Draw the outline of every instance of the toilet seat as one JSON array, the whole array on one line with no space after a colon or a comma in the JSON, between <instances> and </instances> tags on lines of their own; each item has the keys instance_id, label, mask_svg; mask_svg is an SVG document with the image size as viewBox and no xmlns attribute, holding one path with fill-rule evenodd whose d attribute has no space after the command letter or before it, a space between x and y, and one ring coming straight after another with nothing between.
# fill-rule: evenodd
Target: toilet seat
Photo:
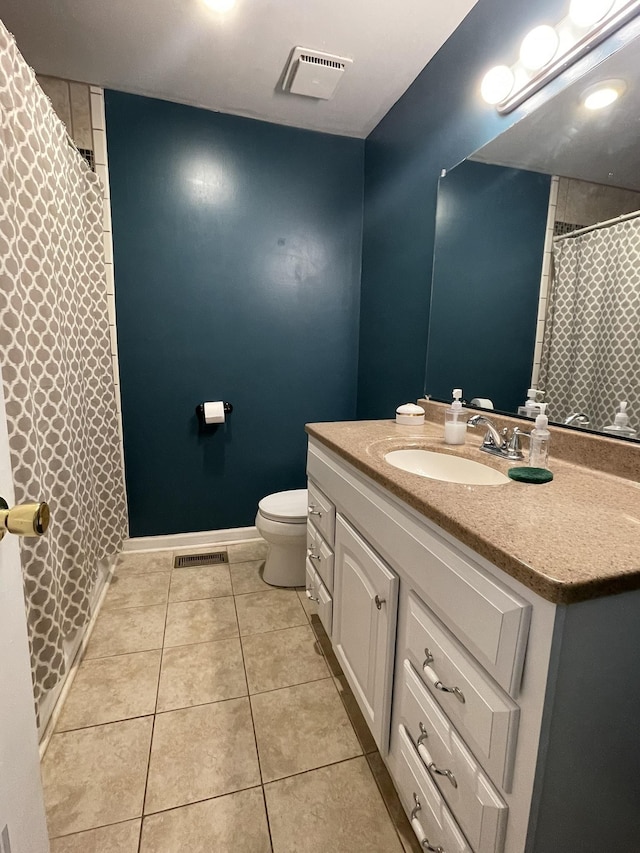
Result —
<instances>
[{"instance_id":1,"label":"toilet seat","mask_svg":"<svg viewBox=\"0 0 640 853\"><path fill-rule=\"evenodd\" d=\"M264 517L271 520L292 524L300 524L306 522L307 518L308 498L307 489L299 489L280 492L265 496L259 503L259 513Z\"/></svg>"}]
</instances>

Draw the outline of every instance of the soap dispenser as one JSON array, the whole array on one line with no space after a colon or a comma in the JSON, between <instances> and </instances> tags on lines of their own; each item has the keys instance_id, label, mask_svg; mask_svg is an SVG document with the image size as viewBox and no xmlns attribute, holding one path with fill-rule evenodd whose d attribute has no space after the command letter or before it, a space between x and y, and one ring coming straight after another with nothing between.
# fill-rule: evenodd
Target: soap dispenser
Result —
<instances>
[{"instance_id":1,"label":"soap dispenser","mask_svg":"<svg viewBox=\"0 0 640 853\"><path fill-rule=\"evenodd\" d=\"M604 428L605 433L622 437L635 437L638 432L629 426L629 417L626 411L628 403L622 400L619 404L619 411L615 414L614 423Z\"/></svg>"},{"instance_id":2,"label":"soap dispenser","mask_svg":"<svg viewBox=\"0 0 640 853\"><path fill-rule=\"evenodd\" d=\"M533 419L537 417L537 415L541 413L541 406L536 400L537 395L539 392L534 388L529 388L527 392L527 399L524 405L518 407L518 415Z\"/></svg>"},{"instance_id":3,"label":"soap dispenser","mask_svg":"<svg viewBox=\"0 0 640 853\"><path fill-rule=\"evenodd\" d=\"M454 399L450 407L446 409L445 414L444 440L446 444L455 445L460 445L464 444L466 439L467 425L466 421L462 417L463 408L461 400L462 394L462 389L454 389L452 393Z\"/></svg>"},{"instance_id":4,"label":"soap dispenser","mask_svg":"<svg viewBox=\"0 0 640 853\"><path fill-rule=\"evenodd\" d=\"M543 413L536 415L535 423L535 427L530 434L530 443L529 466L536 468L548 469L548 463L549 444L551 435L548 429L548 416Z\"/></svg>"}]
</instances>

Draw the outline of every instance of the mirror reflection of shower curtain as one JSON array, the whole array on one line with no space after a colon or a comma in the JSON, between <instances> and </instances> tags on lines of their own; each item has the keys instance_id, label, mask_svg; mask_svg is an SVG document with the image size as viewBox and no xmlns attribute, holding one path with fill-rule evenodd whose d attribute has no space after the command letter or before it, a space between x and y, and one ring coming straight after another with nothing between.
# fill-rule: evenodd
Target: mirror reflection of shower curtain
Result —
<instances>
[{"instance_id":1,"label":"mirror reflection of shower curtain","mask_svg":"<svg viewBox=\"0 0 640 853\"><path fill-rule=\"evenodd\" d=\"M36 710L60 681L67 665L65 642L87 625L100 562L119 552L127 527L126 508L111 361L102 240L102 191L96 176L68 142L66 132L6 29L0 24L0 294L0 353L16 501L48 500L53 520L45 538L20 540Z\"/></svg>"},{"instance_id":2,"label":"mirror reflection of shower curtain","mask_svg":"<svg viewBox=\"0 0 640 853\"><path fill-rule=\"evenodd\" d=\"M554 240L553 261L554 268L546 319L538 387L545 389L551 419L560 422L573 413L584 412L589 416L591 429L601 430L612 422L618 403L627 399L631 426L640 429L640 212L636 217L594 229L576 236L568 235Z\"/></svg>"}]
</instances>

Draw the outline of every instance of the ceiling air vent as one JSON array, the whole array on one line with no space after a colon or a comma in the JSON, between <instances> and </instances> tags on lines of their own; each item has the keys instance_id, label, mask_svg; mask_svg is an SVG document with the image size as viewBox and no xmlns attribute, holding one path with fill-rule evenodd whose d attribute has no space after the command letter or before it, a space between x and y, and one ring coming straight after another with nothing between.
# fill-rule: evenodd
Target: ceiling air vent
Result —
<instances>
[{"instance_id":1,"label":"ceiling air vent","mask_svg":"<svg viewBox=\"0 0 640 853\"><path fill-rule=\"evenodd\" d=\"M351 59L341 57L300 47L296 47L293 51L284 76L283 89L293 94L303 95L317 99L330 99L334 94L347 65L352 63Z\"/></svg>"}]
</instances>

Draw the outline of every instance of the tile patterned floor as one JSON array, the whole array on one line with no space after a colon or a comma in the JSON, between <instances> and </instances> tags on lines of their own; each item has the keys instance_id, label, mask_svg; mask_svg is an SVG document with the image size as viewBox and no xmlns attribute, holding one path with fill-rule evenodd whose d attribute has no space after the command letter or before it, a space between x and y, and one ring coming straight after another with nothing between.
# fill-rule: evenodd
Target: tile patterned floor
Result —
<instances>
[{"instance_id":1,"label":"tile patterned floor","mask_svg":"<svg viewBox=\"0 0 640 853\"><path fill-rule=\"evenodd\" d=\"M215 547L228 553L229 565L173 569L173 551L123 555L43 761L42 768L52 853L323 853L416 853L419 848L371 736L304 590L277 590L264 583L261 576L266 544L259 540Z\"/></svg>"}]
</instances>

